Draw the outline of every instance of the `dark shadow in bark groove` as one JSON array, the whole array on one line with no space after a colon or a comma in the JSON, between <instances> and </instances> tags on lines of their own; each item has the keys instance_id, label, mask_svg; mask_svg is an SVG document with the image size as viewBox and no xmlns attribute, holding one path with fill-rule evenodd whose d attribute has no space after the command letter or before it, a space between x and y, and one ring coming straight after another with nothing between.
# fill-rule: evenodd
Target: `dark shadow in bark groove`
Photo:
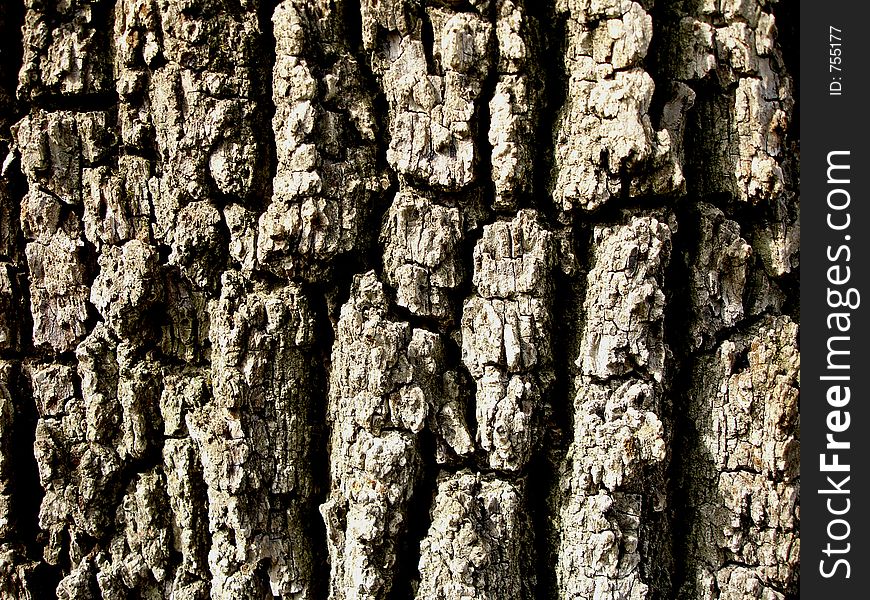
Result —
<instances>
[{"instance_id":1,"label":"dark shadow in bark groove","mask_svg":"<svg viewBox=\"0 0 870 600\"><path fill-rule=\"evenodd\" d=\"M393 569L393 584L386 596L386 600L409 600L413 598L416 585L420 578L419 567L421 541L425 538L431 523L430 511L436 495L439 467L432 459L435 455L435 440L430 430L426 427L418 436L419 451L422 458L422 472L408 505L407 516L407 525L404 535L400 536L396 550L396 564Z\"/></svg>"},{"instance_id":2,"label":"dark shadow in bark groove","mask_svg":"<svg viewBox=\"0 0 870 600\"><path fill-rule=\"evenodd\" d=\"M475 229L465 233L459 250L464 278L457 287L449 292L449 297L454 309L454 327L461 332L461 321L465 300L470 298L475 292L473 281L474 263L474 248L482 237L483 231L483 224ZM453 368L462 375L464 388L467 392L465 396L464 416L468 429L473 439L478 429L476 410L476 384L470 372L462 360L461 335L457 335L455 339L451 336L444 336L447 352L448 368ZM484 464L486 459L480 458L480 452L475 440L474 445L475 451L473 456L468 458L478 458L472 463Z\"/></svg>"},{"instance_id":3,"label":"dark shadow in bark groove","mask_svg":"<svg viewBox=\"0 0 870 600\"><path fill-rule=\"evenodd\" d=\"M527 499L534 536L533 547L535 582L535 598L546 600L558 598L558 584L556 570L559 542L559 511L562 500L558 489L560 471L573 438L573 398L575 369L572 361L578 352L578 329L557 325L561 323L579 324L585 290L585 269L581 267L571 275L567 275L556 266L554 277L553 319L551 331L554 381L548 392L548 400L542 420L542 440L528 466ZM564 60L553 60L548 57L562 57L567 46L567 14L557 14L555 2L528 1L524 4L529 18L537 24L531 43L536 67L540 69L540 114L534 135L538 146L534 155L532 167L531 205L538 209L542 219L554 233L562 225L559 212L553 201L554 161L557 139L556 126L568 96L568 76ZM585 256L577 250L588 245L577 242L586 239L586 230L572 219L570 238L575 256ZM563 262L568 257L559 257Z\"/></svg>"},{"instance_id":4,"label":"dark shadow in bark groove","mask_svg":"<svg viewBox=\"0 0 870 600\"><path fill-rule=\"evenodd\" d=\"M309 463L313 486L313 496L304 508L306 533L312 556L311 599L322 600L328 597L330 567L325 524L319 512L320 505L326 501L330 492L329 439L330 435L327 418L328 408L328 380L331 367L331 354L335 336L324 294L317 291L314 286L303 286L315 319L314 339L318 340L312 369L309 413L306 417L311 426L311 439Z\"/></svg>"},{"instance_id":5,"label":"dark shadow in bark groove","mask_svg":"<svg viewBox=\"0 0 870 600\"><path fill-rule=\"evenodd\" d=\"M105 92L68 95L42 94L33 99L33 107L50 112L58 111L77 112L107 111L115 108L120 100L118 95L114 90Z\"/></svg>"},{"instance_id":6,"label":"dark shadow in bark groove","mask_svg":"<svg viewBox=\"0 0 870 600\"><path fill-rule=\"evenodd\" d=\"M421 6L419 12L418 17L421 21L420 26L420 37L427 66L427 72L431 75L444 75L436 67L436 63L434 57L434 33L431 21L425 11L425 8Z\"/></svg>"},{"instance_id":7,"label":"dark shadow in bark groove","mask_svg":"<svg viewBox=\"0 0 870 600\"><path fill-rule=\"evenodd\" d=\"M559 542L559 511L563 499L559 492L561 471L574 436L573 401L576 392L574 382L577 371L574 361L578 355L583 308L582 304L586 293L589 254L579 252L580 248L590 248L591 230L577 225L572 232L575 256L582 256L583 262L572 275L568 275L557 269L555 274L552 343L554 379L548 394L549 399L543 419L543 439L528 468L528 497L530 516L534 531L536 584L535 597L542 600L553 600L559 597L556 570ZM557 324L572 324L578 327L564 327Z\"/></svg>"},{"instance_id":8,"label":"dark shadow in bark groove","mask_svg":"<svg viewBox=\"0 0 870 600\"><path fill-rule=\"evenodd\" d=\"M551 187L554 183L554 161L555 149L558 142L556 128L559 116L567 100L568 86L568 74L563 60L550 60L543 57L562 56L567 45L567 14L556 14L554 3L531 1L526 4L530 18L534 18L540 25L538 54L542 58L538 63L543 76L540 115L535 137L539 147L535 153L532 169L532 199L538 199L534 204L547 219L548 223L552 226L559 222L557 209L553 203Z\"/></svg>"},{"instance_id":9,"label":"dark shadow in bark groove","mask_svg":"<svg viewBox=\"0 0 870 600\"><path fill-rule=\"evenodd\" d=\"M672 85L674 81L667 59L671 55L676 17L670 7L670 2L657 2L647 10L654 24L653 33L644 63L644 68L653 79L655 86L649 109L649 116L654 129L659 130L664 107L667 102L672 91Z\"/></svg>"},{"instance_id":10,"label":"dark shadow in bark groove","mask_svg":"<svg viewBox=\"0 0 870 600\"><path fill-rule=\"evenodd\" d=\"M554 524L554 519L558 518L558 507L552 501L552 492L559 483L559 463L555 461L553 454L564 454L564 442L557 437L560 433L553 433L548 429L544 436L544 444L548 445L552 442L558 451L551 453L539 452L533 456L528 465L527 498L530 519L534 535L533 544L534 565L530 568L536 575L535 599L544 600L553 600L559 597L555 567L557 560L557 545L552 544L557 528Z\"/></svg>"},{"instance_id":11,"label":"dark shadow in bark groove","mask_svg":"<svg viewBox=\"0 0 870 600\"><path fill-rule=\"evenodd\" d=\"M4 1L0 7L0 57L4 57L0 61L0 111L4 118L8 118L10 125L18 116L11 114L16 110L15 92L18 81L18 68L22 63L23 52L22 33L25 11L23 2L13 1L15 2ZM0 140L6 139L7 131L1 131Z\"/></svg>"},{"instance_id":12,"label":"dark shadow in bark groove","mask_svg":"<svg viewBox=\"0 0 870 600\"><path fill-rule=\"evenodd\" d=\"M263 148L262 161L264 165L260 189L262 193L258 194L252 190L249 207L260 213L264 211L272 195L272 183L277 172L277 153L275 137L272 122L276 112L276 106L272 95L273 85L273 71L276 58L276 42L272 17L274 10L278 3L274 1L263 1L259 7L258 17L261 33L259 40L257 57L259 62L256 68L251 69L254 89L260 90L257 109L259 119L255 122Z\"/></svg>"},{"instance_id":13,"label":"dark shadow in bark groove","mask_svg":"<svg viewBox=\"0 0 870 600\"><path fill-rule=\"evenodd\" d=\"M735 128L732 122L732 108L735 104L736 88L723 89L715 71L701 82L693 81L691 87L696 95L693 107L687 112L684 139L684 172L687 196L706 200L718 205L729 215L725 205L732 200L738 189L737 177L733 168L721 168L730 164L737 151L731 135ZM715 134L725 132L725 139L717 138Z\"/></svg>"},{"instance_id":14,"label":"dark shadow in bark groove","mask_svg":"<svg viewBox=\"0 0 870 600\"><path fill-rule=\"evenodd\" d=\"M14 408L14 424L8 442L8 452L11 498L9 510L16 539L9 541L21 543L29 559L39 561L32 582L41 599L53 597L55 589L68 565L63 564L67 556L62 556L60 565L53 566L41 561L45 535L39 527L39 513L44 493L39 481L37 462L33 451L38 417L33 391L29 381L22 371L23 364L17 363L11 391Z\"/></svg>"},{"instance_id":15,"label":"dark shadow in bark groove","mask_svg":"<svg viewBox=\"0 0 870 600\"><path fill-rule=\"evenodd\" d=\"M497 66L499 59L499 47L495 40L494 32L489 41L487 52L492 62L492 66L481 83L481 90L475 111L477 134L475 142L477 163L475 167L477 180L487 207L493 207L495 198L495 187L492 178L492 145L489 140L489 133L491 122L490 100L495 96L499 76ZM495 2L489 9L489 15L481 15L490 22L495 22Z\"/></svg>"},{"instance_id":16,"label":"dark shadow in bark groove","mask_svg":"<svg viewBox=\"0 0 870 600\"><path fill-rule=\"evenodd\" d=\"M0 358L16 359L36 355L30 333L33 329L33 319L30 309L29 266L26 259L24 249L26 244L20 224L20 202L28 190L26 179L20 169L20 161L14 160L4 176L8 198L12 199L10 210L7 215L11 225L8 229L11 235L9 240L0 242L9 244L11 251L9 256L0 256L0 260L11 262L11 304L10 311L14 316L10 321L12 325L12 342L10 349L0 352ZM7 132L0 130L0 152L3 148L2 138Z\"/></svg>"},{"instance_id":17,"label":"dark shadow in bark groove","mask_svg":"<svg viewBox=\"0 0 870 600\"><path fill-rule=\"evenodd\" d=\"M665 417L670 424L670 434L667 439L668 465L665 473L667 508L661 516L663 527L671 538L659 551L667 551L669 562L664 563L649 555L644 566L654 572L659 584L655 590L654 598L676 598L687 583L689 558L694 551L690 546L689 540L697 507L693 504L697 496L694 484L694 474L709 472L713 467L713 460L690 459L698 437L697 427L689 416L689 394L697 383L694 378L695 366L686 329L686 316L693 312L690 300L691 263L695 254L701 224L694 212L695 204L690 196L680 198L671 206L678 227L672 237L671 257L663 288L667 291L668 301L665 314L665 340L672 353L668 369L667 385L669 392L665 397L672 400L664 406Z\"/></svg>"},{"instance_id":18,"label":"dark shadow in bark groove","mask_svg":"<svg viewBox=\"0 0 870 600\"><path fill-rule=\"evenodd\" d=\"M800 45L799 41L800 25L800 3L786 0L774 3L771 8L777 28L777 41L782 53L783 62L787 71L793 82L793 89L796 91L800 90ZM794 102L794 107L790 116L790 121L788 131L788 137L793 140L800 140L800 101L799 96L796 92L793 96Z\"/></svg>"},{"instance_id":19,"label":"dark shadow in bark groove","mask_svg":"<svg viewBox=\"0 0 870 600\"><path fill-rule=\"evenodd\" d=\"M343 31L345 35L345 41L351 52L356 58L358 63L365 64L361 59L364 55L362 35L362 25L361 2L357 1L353 2L349 0L345 0L339 4L340 17L343 23Z\"/></svg>"},{"instance_id":20,"label":"dark shadow in bark groove","mask_svg":"<svg viewBox=\"0 0 870 600\"><path fill-rule=\"evenodd\" d=\"M19 225L20 201L27 192L27 183L16 160L3 176L11 206L8 212L10 239L5 241L11 248L10 256L2 257L11 263L12 297L11 318L13 333L11 350L3 352L4 358L10 360L11 377L9 393L13 409L12 424L8 439L0 441L7 451L10 530L11 534L4 542L21 550L26 560L36 561L35 569L28 574L26 585L39 598L52 598L63 573L69 570L67 553L62 552L60 564L52 566L41 560L46 543L45 534L39 527L39 513L44 494L39 478L37 461L33 452L38 414L29 377L25 375L25 366L20 360L21 356L35 356L31 335L33 321L30 313L29 270L23 251L15 252L26 245ZM15 98L19 67L22 63L23 45L22 29L25 11L22 2L4 2L0 9L0 154L5 155L12 140L10 126L22 116L22 106Z\"/></svg>"},{"instance_id":21,"label":"dark shadow in bark groove","mask_svg":"<svg viewBox=\"0 0 870 600\"><path fill-rule=\"evenodd\" d=\"M337 325L341 307L349 300L353 277L371 270L375 271L381 280L384 271L382 251L377 242L393 198L399 189L396 175L389 166L386 157L388 145L388 102L372 71L362 44L362 19L360 2L344 1L340 6L340 16L345 36L345 45L358 66L361 83L372 94L371 98L376 130L375 170L378 176L387 176L389 181L388 188L371 194L370 205L366 208L363 226L359 229L360 234L355 251L336 256L330 268L329 282L318 288L327 297L327 313L334 329ZM339 105L335 109L344 112ZM331 331L330 340L335 337Z\"/></svg>"},{"instance_id":22,"label":"dark shadow in bark groove","mask_svg":"<svg viewBox=\"0 0 870 600\"><path fill-rule=\"evenodd\" d=\"M692 531L698 517L698 511L690 497L694 492L692 473L701 470L691 457L691 450L699 434L694 424L686 414L688 403L685 391L691 384L690 376L682 375L685 380L678 394L674 393L675 402L682 408L674 418L674 430L680 434L673 440L670 485L670 500L669 511L673 527L675 567L672 574L672 583L673 597L679 600L687 600L697 597L693 582L690 580L689 559L694 550L691 540ZM709 469L711 465L705 465L704 470Z\"/></svg>"}]
</instances>

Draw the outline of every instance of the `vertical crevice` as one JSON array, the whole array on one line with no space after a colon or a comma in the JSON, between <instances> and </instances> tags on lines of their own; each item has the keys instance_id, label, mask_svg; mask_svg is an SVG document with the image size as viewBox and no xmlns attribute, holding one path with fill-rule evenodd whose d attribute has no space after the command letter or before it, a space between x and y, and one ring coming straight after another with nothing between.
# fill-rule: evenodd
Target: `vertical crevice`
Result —
<instances>
[{"instance_id":1,"label":"vertical crevice","mask_svg":"<svg viewBox=\"0 0 870 600\"><path fill-rule=\"evenodd\" d=\"M528 498L530 518L534 532L534 571L536 575L535 599L554 600L560 597L557 569L560 533L559 514L563 500L560 490L560 480L565 460L573 438L574 360L578 353L578 333L585 290L585 272L582 265L578 270L562 269L556 266L554 281L551 331L554 378L543 417L543 440L528 467ZM538 209L551 231L565 227L571 252L580 257L578 250L585 245L587 231L571 223L571 217L561 214L553 201L552 189L555 179L555 157L558 122L568 97L568 76L563 58L567 43L567 14L557 12L556 2L525 2L528 19L535 22L537 35L532 38L532 51L542 90L537 122L534 131L537 149L533 156L531 191L532 205ZM567 256L558 256L562 268L572 260Z\"/></svg>"},{"instance_id":2,"label":"vertical crevice","mask_svg":"<svg viewBox=\"0 0 870 600\"><path fill-rule=\"evenodd\" d=\"M792 80L795 93L800 89L800 45L799 41L800 27L800 3L782 1L773 4L771 8L777 28L777 41L781 52L785 70ZM794 104L788 130L788 137L794 142L800 141L800 102L799 93L793 94Z\"/></svg>"},{"instance_id":3,"label":"vertical crevice","mask_svg":"<svg viewBox=\"0 0 870 600\"><path fill-rule=\"evenodd\" d=\"M114 69L116 51L115 46L117 41L114 36L115 2L98 2L90 4L92 21L95 25L94 30L94 39L99 49L92 53L93 56L100 56L99 68L101 72L99 80L106 93L114 98L114 104L117 105L117 94L115 90Z\"/></svg>"},{"instance_id":4,"label":"vertical crevice","mask_svg":"<svg viewBox=\"0 0 870 600\"><path fill-rule=\"evenodd\" d=\"M25 241L20 225L21 200L29 188L18 161L13 160L0 175L0 201L7 204L0 209L0 219L9 221L0 224L4 238L0 240L2 260L9 262L8 271L11 281L9 312L5 319L13 330L2 357L7 360L8 388L12 422L7 439L0 441L0 450L6 453L9 501L6 513L10 536L3 540L5 546L21 553L21 561L31 561L32 570L27 572L26 588L40 598L50 598L62 576L62 565L50 565L43 561L44 535L39 525L39 514L44 494L39 478L34 449L37 422L39 418L31 384L27 375L26 358L36 354L30 333L33 325L29 307L29 270L24 253ZM0 161L4 161L13 144L11 126L23 116L27 107L16 99L18 72L23 60L23 31L25 8L23 2L4 2L0 8Z\"/></svg>"},{"instance_id":5,"label":"vertical crevice","mask_svg":"<svg viewBox=\"0 0 870 600\"><path fill-rule=\"evenodd\" d=\"M799 41L800 25L800 10L799 3L789 2L780 2L773 4L772 9L777 29L776 40L782 55L782 63L787 75L791 78L793 92L792 97L794 102L784 144L787 151L783 161L783 167L791 193L799 194L800 153L800 45ZM776 282L786 298L782 308L782 313L788 315L796 322L800 322L800 269L796 268L790 273ZM792 203L799 206L799 198Z\"/></svg>"},{"instance_id":6,"label":"vertical crevice","mask_svg":"<svg viewBox=\"0 0 870 600\"><path fill-rule=\"evenodd\" d=\"M4 174L0 174L0 203L4 200L2 187L5 187L5 199L8 205L0 210L0 219L8 219L8 228L0 222L1 235L8 234L8 239L0 239L0 248L6 246L9 251L7 255L0 257L0 261L8 261L11 286L8 324L12 327L12 338L0 357L18 359L37 354L32 342L33 319L30 309L30 277L29 266L25 255L26 241L20 223L21 201L28 192L28 184L26 178L20 169L20 161L15 159ZM8 128L0 120L0 136L8 132ZM2 138L0 138L0 152L2 152ZM1 262L0 268L7 268Z\"/></svg>"},{"instance_id":7,"label":"vertical crevice","mask_svg":"<svg viewBox=\"0 0 870 600\"><path fill-rule=\"evenodd\" d=\"M22 31L25 11L23 2L13 1L0 4L0 143L8 144L10 140L10 134L8 128L16 119L20 112L19 106L15 100L15 92L18 80L18 68L22 65L23 55L23 42ZM0 146L4 158L8 147Z\"/></svg>"},{"instance_id":8,"label":"vertical crevice","mask_svg":"<svg viewBox=\"0 0 870 600\"><path fill-rule=\"evenodd\" d=\"M683 398L690 385L683 379L692 375L685 370L688 351L685 334L685 319L690 312L688 283L691 279L686 261L691 241L697 234L686 217L686 197L660 198L656 205L671 205L676 229L671 236L671 254L663 284L667 296L663 328L664 344L670 351L662 393L661 418L665 425L665 442L668 449L663 468L646 470L644 479L651 495L659 494L660 498L645 504L641 525L640 566L644 581L650 585L650 600L674 598L685 579L686 539L688 534L682 530L690 503L682 486L682 471L688 447L684 448L687 416ZM676 47L680 17L676 3L658 2L648 10L653 22L653 32L644 65L655 85L648 116L657 131L667 125L663 123L665 106L678 93L672 56ZM684 150L684 158L680 156L690 195L693 178L685 164L694 157L694 148L679 138L671 142ZM689 108L679 119L689 119L692 112ZM690 122L683 130L687 138L692 127Z\"/></svg>"},{"instance_id":9,"label":"vertical crevice","mask_svg":"<svg viewBox=\"0 0 870 600\"><path fill-rule=\"evenodd\" d=\"M559 211L553 202L552 187L555 182L555 151L558 143L557 130L560 116L567 102L568 90L568 75L564 61L559 58L564 56L567 46L567 14L556 12L555 2L540 2L530 1L525 5L531 19L535 19L540 26L540 47L535 49L540 59L537 65L541 71L543 94L542 94L539 120L535 135L539 150L535 153L532 170L532 197L536 199L537 208L545 215L551 225L555 225L561 221Z\"/></svg>"},{"instance_id":10,"label":"vertical crevice","mask_svg":"<svg viewBox=\"0 0 870 600\"><path fill-rule=\"evenodd\" d=\"M491 60L490 68L481 82L481 90L479 94L475 111L476 129L476 140L475 140L477 164L475 165L476 177L485 201L484 206L493 207L495 203L495 187L492 177L492 155L493 147L489 140L489 133L491 125L491 115L490 102L494 98L499 78L498 65L500 56L495 31L496 16L495 3L493 2L488 15L483 15L484 19L493 24L493 31L490 37L487 51Z\"/></svg>"},{"instance_id":11,"label":"vertical crevice","mask_svg":"<svg viewBox=\"0 0 870 600\"><path fill-rule=\"evenodd\" d=\"M272 196L273 181L277 173L277 149L275 132L273 128L273 120L277 110L273 96L274 82L274 68L276 60L276 41L272 16L278 2L274 0L264 1L258 7L258 18L260 30L260 50L258 54L262 62L252 70L254 89L259 90L257 106L258 117L255 121L255 125L259 130L259 139L263 140L262 170L264 179L259 187L260 193L255 192L259 186L254 186L248 200L252 202L251 207L259 213L264 211Z\"/></svg>"},{"instance_id":12,"label":"vertical crevice","mask_svg":"<svg viewBox=\"0 0 870 600\"><path fill-rule=\"evenodd\" d=\"M653 126L656 130L660 130L664 107L672 94L674 82L673 69L668 61L671 56L675 32L674 27L677 22L671 2L657 2L647 10L653 22L653 33L644 63L644 68L652 78L655 86L650 105L649 114Z\"/></svg>"},{"instance_id":13,"label":"vertical crevice","mask_svg":"<svg viewBox=\"0 0 870 600\"><path fill-rule=\"evenodd\" d=\"M345 0L338 5L339 15L343 25L344 40L347 47L357 60L357 62L363 62L359 59L364 58L362 13L360 1Z\"/></svg>"},{"instance_id":14,"label":"vertical crevice","mask_svg":"<svg viewBox=\"0 0 870 600\"><path fill-rule=\"evenodd\" d=\"M454 369L462 375L461 385L465 391L464 398L464 415L467 429L475 441L478 429L477 414L477 387L474 379L462 359L462 340L461 325L465 302L477 292L473 283L474 267L474 251L483 234L483 223L478 223L475 228L465 232L459 251L463 279L459 285L451 291L449 296L454 308L454 330L444 336L449 367ZM480 454L477 443L473 441L475 450L470 462L475 465L484 464L485 460Z\"/></svg>"},{"instance_id":15,"label":"vertical crevice","mask_svg":"<svg viewBox=\"0 0 870 600\"><path fill-rule=\"evenodd\" d=\"M668 382L670 403L666 408L670 424L670 434L666 440L669 452L666 476L667 487L666 491L667 507L664 516L670 527L670 549L672 562L666 575L669 580L669 594L660 596L687 600L692 598L689 577L690 562L693 551L690 538L694 527L696 510L692 474L704 470L698 463L701 458L695 450L698 431L690 416L690 393L694 386L695 355L691 350L685 328L687 316L691 314L690 293L687 284L691 279L691 264L694 246L699 235L697 219L692 218L690 200L684 199L675 205L674 212L678 227L672 238L672 255L665 282L669 295L665 316L665 341L672 353Z\"/></svg>"},{"instance_id":16,"label":"vertical crevice","mask_svg":"<svg viewBox=\"0 0 870 600\"><path fill-rule=\"evenodd\" d=\"M331 366L331 355L335 337L327 303L324 294L312 286L305 292L315 317L314 339L318 341L312 359L310 402L308 421L311 426L311 443L308 466L313 486L313 495L306 503L303 514L307 522L306 536L310 543L312 565L311 578L311 600L325 600L329 593L330 570L326 528L318 508L328 499L331 485L329 453L330 432L328 422L329 388L328 382Z\"/></svg>"},{"instance_id":17,"label":"vertical crevice","mask_svg":"<svg viewBox=\"0 0 870 600\"><path fill-rule=\"evenodd\" d=\"M431 524L430 510L434 502L437 490L438 465L428 459L435 456L435 441L432 433L427 427L418 434L418 445L421 459L421 472L412 495L408 503L405 532L399 538L395 553L397 557L392 586L386 596L386 600L409 600L415 597L416 588L420 578L419 567L421 552L421 544L428 532Z\"/></svg>"},{"instance_id":18,"label":"vertical crevice","mask_svg":"<svg viewBox=\"0 0 870 600\"><path fill-rule=\"evenodd\" d=\"M691 370L686 368L689 357L685 327L687 315L691 314L688 284L691 280L687 261L693 239L697 238L697 232L687 217L688 201L682 197L672 206L676 228L671 237L671 255L662 286L667 293L663 328L664 342L671 355L666 366L666 379L663 383L662 419L665 424L665 442L668 449L664 469L655 474L644 475L646 480L661 485L660 494L665 503L662 512L648 510L643 521L645 525L641 551L644 576L650 586L652 599L675 598L684 577L686 554L684 544L686 533L682 531L691 503L682 484L683 463L689 450L686 440L688 417L684 398L691 384Z\"/></svg>"},{"instance_id":19,"label":"vertical crevice","mask_svg":"<svg viewBox=\"0 0 870 600\"><path fill-rule=\"evenodd\" d=\"M427 66L427 72L432 75L442 75L441 70L439 69L434 57L434 30L431 20L425 10L425 8L421 8L419 12L420 26L420 40L422 44Z\"/></svg>"},{"instance_id":20,"label":"vertical crevice","mask_svg":"<svg viewBox=\"0 0 870 600\"><path fill-rule=\"evenodd\" d=\"M38 466L33 452L38 418L33 391L28 378L24 376L22 363L14 363L10 390L14 406L13 427L6 445L8 452L11 498L9 513L16 541L21 544L27 558L37 562L39 575L33 582L46 597L50 597L62 577L60 565L52 566L42 561L44 535L39 525L39 514L44 494L38 475Z\"/></svg>"},{"instance_id":21,"label":"vertical crevice","mask_svg":"<svg viewBox=\"0 0 870 600\"><path fill-rule=\"evenodd\" d=\"M24 239L19 223L20 202L27 190L26 180L20 169L20 160L15 158L7 164L6 159L13 146L13 137L11 126L25 114L25 106L16 99L18 72L23 60L23 39L24 7L22 2L4 2L0 7L0 165L4 165L0 176L0 186L5 187L7 206L0 208L0 260L8 261L14 264L17 268L26 272L26 262L23 251ZM18 323L19 330L24 330L28 320L22 316ZM25 289L28 278L24 277L22 283ZM8 218L8 227L2 222ZM24 311L29 317L29 311Z\"/></svg>"},{"instance_id":22,"label":"vertical crevice","mask_svg":"<svg viewBox=\"0 0 870 600\"><path fill-rule=\"evenodd\" d=\"M341 307L349 298L353 276L373 269L381 279L384 272L383 255L378 243L383 223L398 188L398 179L388 163L386 156L389 143L389 109L386 97L364 47L361 2L353 0L347 0L339 4L338 15L343 36L339 43L352 57L357 69L356 75L364 93L371 102L376 140L372 143L375 147L375 162L373 170L382 183L386 177L387 185L371 192L368 206L364 207L362 223L354 251L337 256L333 262L331 282L336 282L329 293L330 315L335 325ZM358 144L370 143L359 138ZM345 111L345 107L336 107L337 110Z\"/></svg>"},{"instance_id":23,"label":"vertical crevice","mask_svg":"<svg viewBox=\"0 0 870 600\"><path fill-rule=\"evenodd\" d=\"M195 533L198 542L196 556L196 565L206 577L211 574L207 556L211 542L211 534L209 530L209 509L208 488L203 471L203 467L198 457L192 463L193 469L190 473L191 489L191 503L194 508L193 520L191 528ZM180 565L182 561L178 561L173 564ZM166 439L164 438L163 443L165 448ZM208 401L214 401L210 396ZM166 474L163 469L164 477Z\"/></svg>"}]
</instances>

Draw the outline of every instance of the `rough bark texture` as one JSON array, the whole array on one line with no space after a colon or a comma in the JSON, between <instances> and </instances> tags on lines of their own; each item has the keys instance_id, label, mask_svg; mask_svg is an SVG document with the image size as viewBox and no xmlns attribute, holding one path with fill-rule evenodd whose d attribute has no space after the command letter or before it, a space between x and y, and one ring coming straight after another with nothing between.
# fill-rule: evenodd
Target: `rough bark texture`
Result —
<instances>
[{"instance_id":1,"label":"rough bark texture","mask_svg":"<svg viewBox=\"0 0 870 600\"><path fill-rule=\"evenodd\" d=\"M798 143L795 117L797 4L770 0L90 0L11 0L0 4L0 307L0 596L7 598L394 600L783 599L797 597L799 564Z\"/></svg>"}]
</instances>

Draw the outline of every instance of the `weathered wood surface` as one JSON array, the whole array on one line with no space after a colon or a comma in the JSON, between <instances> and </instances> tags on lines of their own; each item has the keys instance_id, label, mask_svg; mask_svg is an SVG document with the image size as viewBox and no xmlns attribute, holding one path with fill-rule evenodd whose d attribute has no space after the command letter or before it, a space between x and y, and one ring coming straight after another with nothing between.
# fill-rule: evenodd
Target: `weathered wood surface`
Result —
<instances>
[{"instance_id":1,"label":"weathered wood surface","mask_svg":"<svg viewBox=\"0 0 870 600\"><path fill-rule=\"evenodd\" d=\"M797 3L762 0L309 0L11 0L0 4L0 157L5 156L0 188L0 597L27 599L412 599L716 600L796 598L799 562L798 146L795 105Z\"/></svg>"}]
</instances>

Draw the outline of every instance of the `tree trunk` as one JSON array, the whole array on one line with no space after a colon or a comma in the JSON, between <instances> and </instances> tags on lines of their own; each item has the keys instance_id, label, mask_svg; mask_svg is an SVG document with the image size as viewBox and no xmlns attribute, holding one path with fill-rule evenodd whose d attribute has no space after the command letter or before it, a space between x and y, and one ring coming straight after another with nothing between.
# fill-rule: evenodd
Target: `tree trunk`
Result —
<instances>
[{"instance_id":1,"label":"tree trunk","mask_svg":"<svg viewBox=\"0 0 870 600\"><path fill-rule=\"evenodd\" d=\"M798 132L795 104L797 4L764 0L364 0L61 0L14 0L0 4L0 146L6 155L0 186L0 591L4 598L207 599L780 599L797 597L799 557Z\"/></svg>"}]
</instances>

